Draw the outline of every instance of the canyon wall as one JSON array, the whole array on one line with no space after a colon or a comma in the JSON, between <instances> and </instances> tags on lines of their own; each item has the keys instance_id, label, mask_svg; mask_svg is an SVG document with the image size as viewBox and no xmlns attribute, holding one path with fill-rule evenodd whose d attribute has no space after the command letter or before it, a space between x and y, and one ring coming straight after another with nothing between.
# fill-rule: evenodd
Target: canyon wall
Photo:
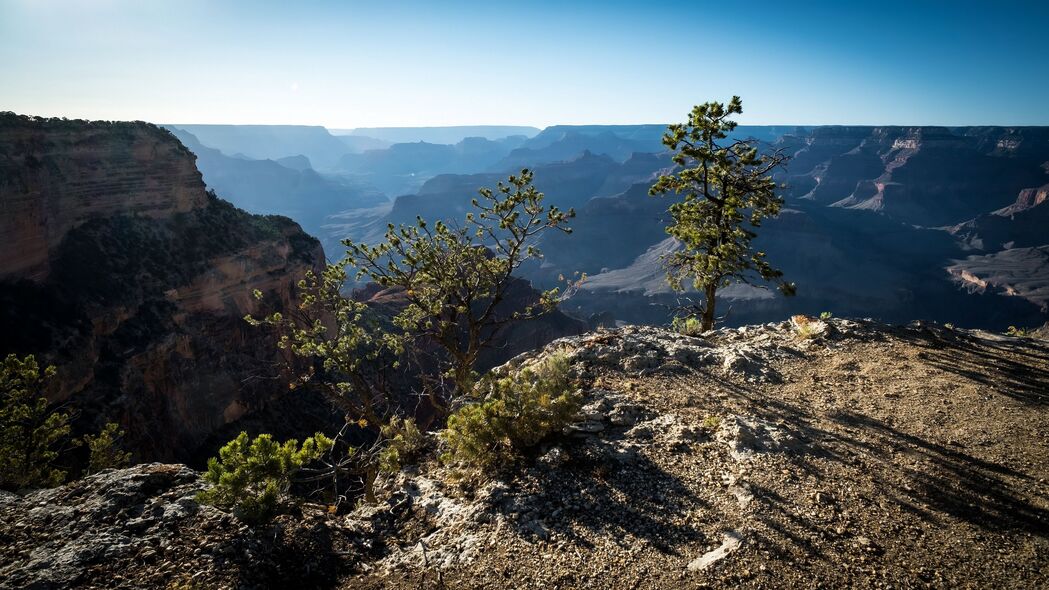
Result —
<instances>
[{"instance_id":1,"label":"canyon wall","mask_svg":"<svg viewBox=\"0 0 1049 590\"><path fill-rule=\"evenodd\" d=\"M43 281L49 273L49 255L69 231L90 219L121 214L163 219L202 207L206 204L203 182L188 151L165 131L149 124L38 120L6 114L0 117L0 233L4 238L4 248L0 250L0 277L22 277Z\"/></svg>"},{"instance_id":2,"label":"canyon wall","mask_svg":"<svg viewBox=\"0 0 1049 590\"><path fill-rule=\"evenodd\" d=\"M140 460L169 460L190 457L208 437L246 415L265 409L287 385L272 336L243 322L244 315L286 309L294 303L294 284L307 270L320 268L324 258L319 243L288 218L247 214L206 191L192 154L167 131L146 123L112 123L33 118L0 114L0 292L0 353L36 354L60 369L49 398L75 409L78 427L87 430L114 419L128 432L127 445ZM256 288L264 293L261 303L250 295Z\"/></svg>"}]
</instances>

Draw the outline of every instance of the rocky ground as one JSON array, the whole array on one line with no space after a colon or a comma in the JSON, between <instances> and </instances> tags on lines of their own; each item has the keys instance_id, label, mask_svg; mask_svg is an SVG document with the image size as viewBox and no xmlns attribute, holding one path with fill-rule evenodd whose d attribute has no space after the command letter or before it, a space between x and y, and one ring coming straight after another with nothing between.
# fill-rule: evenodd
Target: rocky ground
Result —
<instances>
[{"instance_id":1,"label":"rocky ground","mask_svg":"<svg viewBox=\"0 0 1049 590\"><path fill-rule=\"evenodd\" d=\"M317 509L279 516L268 525L250 527L214 507L198 505L193 497L204 485L198 473L181 465L145 464L126 469L106 471L58 488L36 492L20 498L8 493L0 497L0 588L156 588L313 587L331 587L338 579L346 542Z\"/></svg>"},{"instance_id":2,"label":"rocky ground","mask_svg":"<svg viewBox=\"0 0 1049 590\"><path fill-rule=\"evenodd\" d=\"M428 588L694 588L735 587L1032 588L1049 586L1049 342L925 325L890 327L869 322L800 320L689 337L656 328L630 327L565 338L510 362L521 366L550 351L565 351L585 386L587 402L577 424L508 473L468 477L431 462L382 482L386 501L334 517L309 506L265 526L251 528L212 508L197 506L191 496L201 485L195 473L177 466L151 465L100 474L61 488L0 500L0 587L277 587Z\"/></svg>"}]
</instances>

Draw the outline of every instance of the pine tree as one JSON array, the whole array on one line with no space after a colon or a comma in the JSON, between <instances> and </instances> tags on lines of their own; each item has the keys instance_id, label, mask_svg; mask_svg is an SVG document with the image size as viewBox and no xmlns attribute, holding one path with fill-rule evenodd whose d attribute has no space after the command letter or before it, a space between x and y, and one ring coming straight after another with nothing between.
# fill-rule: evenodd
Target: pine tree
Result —
<instances>
[{"instance_id":1,"label":"pine tree","mask_svg":"<svg viewBox=\"0 0 1049 590\"><path fill-rule=\"evenodd\" d=\"M667 256L665 260L668 282L675 291L682 291L686 280L691 279L692 286L705 296L699 314L703 331L712 329L716 320L715 309L717 289L738 282L777 281L779 289L786 295L794 295L794 284L781 281L782 272L773 268L765 259L765 253L754 249L751 242L757 235L752 228L758 228L764 219L777 216L784 201L776 194L777 184L771 174L788 159L779 152L760 156L754 140L724 141L738 125L728 117L742 112L742 103L737 95L728 103L710 102L694 107L686 123L670 125L662 141L673 153L672 160L678 167L670 174L662 175L648 192L654 196L670 193L681 195L681 199L670 206L671 223L665 230L682 244L682 249Z\"/></svg>"},{"instance_id":2,"label":"pine tree","mask_svg":"<svg viewBox=\"0 0 1049 590\"><path fill-rule=\"evenodd\" d=\"M130 461L131 454L121 449L117 442L125 435L118 424L109 421L97 435L85 435L82 440L89 450L89 461L86 474L92 474L107 469L113 469L126 467Z\"/></svg>"},{"instance_id":3,"label":"pine tree","mask_svg":"<svg viewBox=\"0 0 1049 590\"><path fill-rule=\"evenodd\" d=\"M70 424L68 414L52 409L44 395L47 380L55 376L55 367L49 366L41 371L33 354L22 358L11 353L0 363L0 486L11 489L54 486L64 482L67 473L55 465L64 444L69 443Z\"/></svg>"},{"instance_id":4,"label":"pine tree","mask_svg":"<svg viewBox=\"0 0 1049 590\"><path fill-rule=\"evenodd\" d=\"M219 457L209 459L204 478L212 486L198 494L197 499L202 503L233 509L238 518L250 522L261 522L270 518L283 502L287 500L293 476L307 463L317 459L332 446L332 441L320 433L304 440L301 446L293 439L280 443L268 434L261 434L253 439L244 431L221 448Z\"/></svg>"}]
</instances>

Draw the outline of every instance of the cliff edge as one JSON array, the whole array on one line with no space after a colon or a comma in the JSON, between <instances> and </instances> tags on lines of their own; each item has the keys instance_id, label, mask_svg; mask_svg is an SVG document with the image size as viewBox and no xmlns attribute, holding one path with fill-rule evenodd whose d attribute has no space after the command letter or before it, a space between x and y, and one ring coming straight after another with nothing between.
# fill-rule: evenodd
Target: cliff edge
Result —
<instances>
[{"instance_id":1,"label":"cliff edge","mask_svg":"<svg viewBox=\"0 0 1049 590\"><path fill-rule=\"evenodd\" d=\"M574 425L508 470L465 479L432 459L380 482L385 501L337 516L309 503L267 525L247 527L191 498L201 484L192 472L177 466L150 465L92 476L62 488L0 499L1 585L157 587L190 579L202 587L279 586L291 580L317 587L388 588L448 587L547 588L1041 587L1049 584L1049 410L1049 343L925 324L901 326L838 319L787 322L720 330L699 339L656 328L630 326L564 338L512 360L507 367L523 366L551 352L567 353L587 400Z\"/></svg>"}]
</instances>

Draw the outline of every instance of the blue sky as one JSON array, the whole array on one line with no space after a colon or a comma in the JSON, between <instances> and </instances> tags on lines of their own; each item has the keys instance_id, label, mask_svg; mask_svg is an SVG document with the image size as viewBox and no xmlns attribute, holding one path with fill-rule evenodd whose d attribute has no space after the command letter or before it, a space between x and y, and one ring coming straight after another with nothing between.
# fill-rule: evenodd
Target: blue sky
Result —
<instances>
[{"instance_id":1,"label":"blue sky","mask_svg":"<svg viewBox=\"0 0 1049 590\"><path fill-rule=\"evenodd\" d=\"M344 1L124 0L0 0L0 109L39 115L193 123L321 124L329 127L506 124L662 123L682 119L694 103L742 95L745 109L741 124L1049 124L1049 2L990 1L768 2L693 1L603 2Z\"/></svg>"}]
</instances>

